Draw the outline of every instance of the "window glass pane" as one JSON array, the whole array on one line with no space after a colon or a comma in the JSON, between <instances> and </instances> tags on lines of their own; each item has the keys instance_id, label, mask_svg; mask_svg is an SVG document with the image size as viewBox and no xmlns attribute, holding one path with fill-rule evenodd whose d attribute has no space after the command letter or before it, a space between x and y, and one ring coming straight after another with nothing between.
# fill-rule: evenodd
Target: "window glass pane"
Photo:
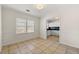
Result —
<instances>
[{"instance_id":1,"label":"window glass pane","mask_svg":"<svg viewBox=\"0 0 79 59\"><path fill-rule=\"evenodd\" d=\"M34 27L28 27L27 32L34 32Z\"/></svg>"},{"instance_id":2,"label":"window glass pane","mask_svg":"<svg viewBox=\"0 0 79 59\"><path fill-rule=\"evenodd\" d=\"M26 19L17 18L16 21L16 32L17 34L22 33L26 33Z\"/></svg>"},{"instance_id":3,"label":"window glass pane","mask_svg":"<svg viewBox=\"0 0 79 59\"><path fill-rule=\"evenodd\" d=\"M16 32L17 34L24 33L27 31L23 29L17 29Z\"/></svg>"},{"instance_id":4,"label":"window glass pane","mask_svg":"<svg viewBox=\"0 0 79 59\"><path fill-rule=\"evenodd\" d=\"M20 29L27 29L24 27L19 27L15 28L19 30Z\"/></svg>"},{"instance_id":5,"label":"window glass pane","mask_svg":"<svg viewBox=\"0 0 79 59\"><path fill-rule=\"evenodd\" d=\"M34 32L34 21L31 20L27 20L27 32Z\"/></svg>"},{"instance_id":6,"label":"window glass pane","mask_svg":"<svg viewBox=\"0 0 79 59\"><path fill-rule=\"evenodd\" d=\"M24 23L19 23L19 22L15 24L18 26L26 26L26 24Z\"/></svg>"},{"instance_id":7,"label":"window glass pane","mask_svg":"<svg viewBox=\"0 0 79 59\"><path fill-rule=\"evenodd\" d=\"M17 22L20 23L26 23L26 19L18 18L16 18L16 24Z\"/></svg>"}]
</instances>

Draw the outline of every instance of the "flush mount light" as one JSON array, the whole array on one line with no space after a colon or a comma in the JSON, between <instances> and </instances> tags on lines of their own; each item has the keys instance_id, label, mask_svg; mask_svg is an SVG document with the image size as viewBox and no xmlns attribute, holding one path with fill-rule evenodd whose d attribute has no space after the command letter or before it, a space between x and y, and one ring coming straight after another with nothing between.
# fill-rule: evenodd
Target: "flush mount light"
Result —
<instances>
[{"instance_id":1,"label":"flush mount light","mask_svg":"<svg viewBox=\"0 0 79 59\"><path fill-rule=\"evenodd\" d=\"M40 10L44 8L46 6L43 4L36 4L36 8Z\"/></svg>"},{"instance_id":2,"label":"flush mount light","mask_svg":"<svg viewBox=\"0 0 79 59\"><path fill-rule=\"evenodd\" d=\"M25 10L28 12L30 12L30 10L28 9Z\"/></svg>"}]
</instances>

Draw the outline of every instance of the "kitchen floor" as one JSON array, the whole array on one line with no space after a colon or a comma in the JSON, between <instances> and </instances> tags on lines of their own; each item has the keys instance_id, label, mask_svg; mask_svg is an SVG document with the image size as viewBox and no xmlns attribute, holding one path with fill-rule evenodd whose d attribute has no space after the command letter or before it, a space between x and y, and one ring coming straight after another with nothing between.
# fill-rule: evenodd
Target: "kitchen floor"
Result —
<instances>
[{"instance_id":1,"label":"kitchen floor","mask_svg":"<svg viewBox=\"0 0 79 59\"><path fill-rule=\"evenodd\" d=\"M75 48L61 44L59 42L59 37L57 36L49 36L48 39L44 39L40 38L33 39L22 42L17 43L12 45L6 46L5 45L2 49L2 54L78 54L79 53L79 49L77 48Z\"/></svg>"}]
</instances>

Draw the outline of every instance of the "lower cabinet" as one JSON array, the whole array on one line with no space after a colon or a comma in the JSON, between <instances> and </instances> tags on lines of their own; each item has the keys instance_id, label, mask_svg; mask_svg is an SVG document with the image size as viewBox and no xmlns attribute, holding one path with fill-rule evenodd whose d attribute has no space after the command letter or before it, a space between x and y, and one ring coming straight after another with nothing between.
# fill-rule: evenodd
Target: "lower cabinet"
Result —
<instances>
[{"instance_id":1,"label":"lower cabinet","mask_svg":"<svg viewBox=\"0 0 79 59\"><path fill-rule=\"evenodd\" d=\"M59 31L53 30L48 30L47 33L48 37L50 35L54 35L59 36Z\"/></svg>"}]
</instances>

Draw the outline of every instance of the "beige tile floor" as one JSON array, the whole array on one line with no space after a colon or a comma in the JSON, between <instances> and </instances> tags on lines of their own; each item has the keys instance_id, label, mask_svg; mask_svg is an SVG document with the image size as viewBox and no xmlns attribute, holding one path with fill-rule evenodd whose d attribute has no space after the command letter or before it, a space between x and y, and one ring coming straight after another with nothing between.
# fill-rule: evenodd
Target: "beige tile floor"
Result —
<instances>
[{"instance_id":1,"label":"beige tile floor","mask_svg":"<svg viewBox=\"0 0 79 59\"><path fill-rule=\"evenodd\" d=\"M75 48L61 44L60 44L58 39L60 38L56 36L49 36L48 39L44 39L38 38L29 40L22 42L11 45L7 46L4 46L2 49L2 54L78 54L79 53L79 49L77 48Z\"/></svg>"}]
</instances>

